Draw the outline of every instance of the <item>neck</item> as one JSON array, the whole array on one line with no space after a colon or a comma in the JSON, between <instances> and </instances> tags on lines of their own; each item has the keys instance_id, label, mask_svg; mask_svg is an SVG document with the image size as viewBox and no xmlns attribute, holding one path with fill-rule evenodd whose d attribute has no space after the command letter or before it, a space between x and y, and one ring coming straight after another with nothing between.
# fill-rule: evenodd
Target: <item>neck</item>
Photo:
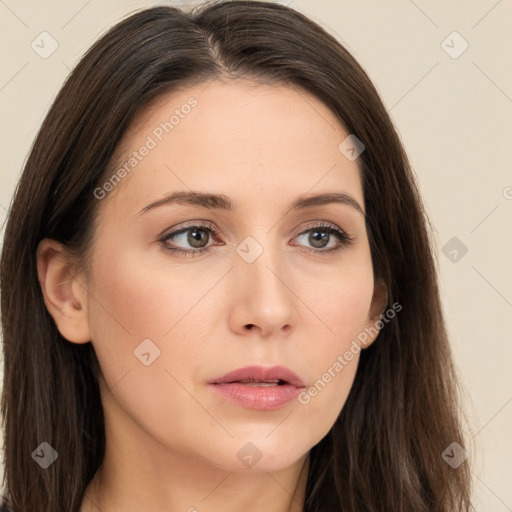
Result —
<instances>
[{"instance_id":1,"label":"neck","mask_svg":"<svg viewBox=\"0 0 512 512\"><path fill-rule=\"evenodd\" d=\"M81 512L134 512L142 510L151 510L155 512L211 512L221 510L225 512L302 512L304 505L309 459L304 457L291 467L276 472L242 473L232 472L213 467L204 462L176 457L174 462L165 467L157 467L149 460L130 461L117 459L107 453L102 465L87 488Z\"/></svg>"},{"instance_id":2,"label":"neck","mask_svg":"<svg viewBox=\"0 0 512 512\"><path fill-rule=\"evenodd\" d=\"M125 420L115 400L111 396L104 405L106 446L105 455L100 467L85 491L81 512L137 512L141 510L156 512L237 512L303 512L309 463L307 453L290 466L274 471L258 470L257 466L243 470L216 466L215 461L207 460L196 454L184 453L179 447L170 447L160 443L134 422Z\"/></svg>"}]
</instances>

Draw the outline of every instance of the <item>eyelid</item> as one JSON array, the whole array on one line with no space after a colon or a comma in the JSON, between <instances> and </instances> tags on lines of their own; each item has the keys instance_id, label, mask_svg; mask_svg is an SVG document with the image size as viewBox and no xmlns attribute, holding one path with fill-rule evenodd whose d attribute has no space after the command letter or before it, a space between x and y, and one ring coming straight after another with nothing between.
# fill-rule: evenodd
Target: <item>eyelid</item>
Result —
<instances>
[{"instance_id":1,"label":"eyelid","mask_svg":"<svg viewBox=\"0 0 512 512\"><path fill-rule=\"evenodd\" d=\"M160 238L164 237L168 234L178 234L184 231L188 228L199 227L209 228L215 235L223 234L222 230L212 223L208 221L200 220L195 221L188 221L176 228L174 227L166 229L159 237ZM345 234L351 238L355 238L348 231L329 221L319 220L314 220L308 222L305 226L301 224L301 231L295 230L295 237L315 227L330 227Z\"/></svg>"},{"instance_id":2,"label":"eyelid","mask_svg":"<svg viewBox=\"0 0 512 512\"><path fill-rule=\"evenodd\" d=\"M332 229L346 233L342 228L333 223L328 221L318 220L309 221L306 225L301 225L301 230L297 232L296 236L302 234L307 231L313 228L317 227L332 228Z\"/></svg>"},{"instance_id":3,"label":"eyelid","mask_svg":"<svg viewBox=\"0 0 512 512\"><path fill-rule=\"evenodd\" d=\"M337 251L354 243L355 236L332 222L319 220L313 220L306 224L301 226L301 230L296 232L293 236L293 239L305 234L316 228L325 230L338 239L338 245L329 249L318 249L305 247L298 244L291 244L309 253L332 253ZM222 235L222 231L209 221L199 221L189 221L182 225L176 228L169 228L159 236L158 240L168 251L172 252L181 253L185 255L189 253L196 254L204 253L209 251L211 247L218 245L227 245L225 244L214 243L203 248L189 249L185 249L178 247L168 247L166 244L169 238L177 236L193 228L202 228L211 233L212 237Z\"/></svg>"},{"instance_id":4,"label":"eyelid","mask_svg":"<svg viewBox=\"0 0 512 512\"><path fill-rule=\"evenodd\" d=\"M205 228L210 230L216 234L222 234L222 231L209 221L188 221L178 227L172 227L167 229L158 237L159 239L164 238L169 235L176 235L181 233L189 229L194 228Z\"/></svg>"},{"instance_id":5,"label":"eyelid","mask_svg":"<svg viewBox=\"0 0 512 512\"><path fill-rule=\"evenodd\" d=\"M335 224L328 221L320 221L311 221L306 226L302 226L301 230L294 236L294 238L307 233L316 228L320 230L326 231L338 238L339 244L337 247L325 250L317 250L311 249L312 252L317 253L325 252L326 253L352 245L356 241L356 236L353 234ZM303 249L309 250L307 247Z\"/></svg>"}]
</instances>

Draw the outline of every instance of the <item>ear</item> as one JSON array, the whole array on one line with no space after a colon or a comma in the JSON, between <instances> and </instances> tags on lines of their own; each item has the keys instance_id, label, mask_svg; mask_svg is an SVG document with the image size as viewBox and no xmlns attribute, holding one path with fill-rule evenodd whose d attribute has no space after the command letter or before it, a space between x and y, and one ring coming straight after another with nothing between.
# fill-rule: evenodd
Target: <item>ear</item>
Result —
<instances>
[{"instance_id":1,"label":"ear","mask_svg":"<svg viewBox=\"0 0 512 512\"><path fill-rule=\"evenodd\" d=\"M87 300L87 293L85 287L78 282L78 278L71 273L70 259L65 248L61 243L48 239L43 239L39 244L36 255L38 276L46 307L53 318L61 335L66 339L74 343L85 343L90 341L90 332L86 308Z\"/></svg>"},{"instance_id":2,"label":"ear","mask_svg":"<svg viewBox=\"0 0 512 512\"><path fill-rule=\"evenodd\" d=\"M363 349L367 348L374 342L378 335L382 326L381 316L384 312L388 301L388 293L386 285L382 278L380 278L375 281L373 295L364 331L363 331L366 336L361 336L363 340L361 348Z\"/></svg>"}]
</instances>

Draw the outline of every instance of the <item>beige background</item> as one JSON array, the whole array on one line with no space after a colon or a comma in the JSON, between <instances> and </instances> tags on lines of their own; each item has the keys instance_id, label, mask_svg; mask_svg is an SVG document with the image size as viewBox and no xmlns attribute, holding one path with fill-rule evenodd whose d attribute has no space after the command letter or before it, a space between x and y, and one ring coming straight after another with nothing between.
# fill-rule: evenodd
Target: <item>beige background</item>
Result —
<instances>
[{"instance_id":1,"label":"beige background","mask_svg":"<svg viewBox=\"0 0 512 512\"><path fill-rule=\"evenodd\" d=\"M512 431L512 340L510 325L512 314L512 88L511 56L512 42L512 2L508 0L453 1L413 0L376 1L286 0L288 4L310 16L341 40L361 63L375 83L399 131L409 155L438 236L439 264L443 299L457 365L468 397L468 411L477 451L469 447L476 487L475 504L479 512L512 512L512 444L509 436ZM58 0L42 2L35 0L0 0L1 67L0 90L2 160L0 167L0 225L5 217L15 185L37 129L54 97L76 60L106 29L132 10L155 4L149 1ZM43 31L49 32L59 45L53 54L44 60L30 46ZM455 261L452 245L442 248L454 237L469 249ZM459 57L453 58L466 44L470 45ZM167 2L177 6L187 2Z\"/></svg>"}]
</instances>

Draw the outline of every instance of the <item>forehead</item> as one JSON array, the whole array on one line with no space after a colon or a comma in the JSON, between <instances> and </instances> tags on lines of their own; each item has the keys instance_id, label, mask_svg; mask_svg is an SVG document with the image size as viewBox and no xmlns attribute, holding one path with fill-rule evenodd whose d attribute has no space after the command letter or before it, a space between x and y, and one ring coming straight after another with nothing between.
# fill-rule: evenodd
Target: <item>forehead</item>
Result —
<instances>
[{"instance_id":1,"label":"forehead","mask_svg":"<svg viewBox=\"0 0 512 512\"><path fill-rule=\"evenodd\" d=\"M125 135L117 151L112 173L124 168L123 177L115 184L112 196L118 207L122 195L123 202L136 207L155 200L173 191L190 190L227 194L240 204L261 202L262 197L268 205L311 192L334 190L349 192L363 205L363 198L357 162L349 160L339 149L340 143L349 135L333 112L314 96L293 85L261 84L247 81L227 82L213 80L161 96L139 114Z\"/></svg>"}]
</instances>

